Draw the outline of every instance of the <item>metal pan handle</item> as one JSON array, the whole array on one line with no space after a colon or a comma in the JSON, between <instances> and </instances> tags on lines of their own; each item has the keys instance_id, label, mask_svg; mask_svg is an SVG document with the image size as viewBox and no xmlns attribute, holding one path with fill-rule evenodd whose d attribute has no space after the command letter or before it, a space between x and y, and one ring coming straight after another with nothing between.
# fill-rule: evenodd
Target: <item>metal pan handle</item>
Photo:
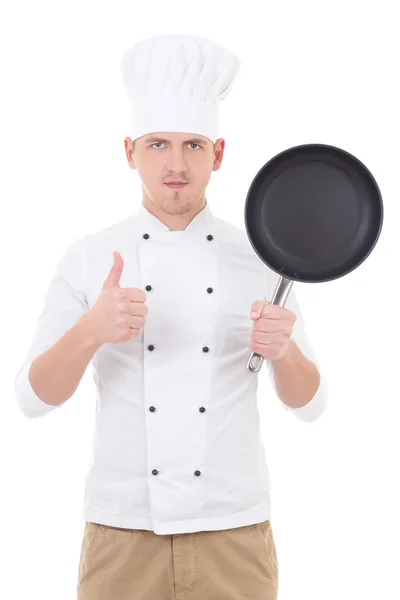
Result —
<instances>
[{"instance_id":1,"label":"metal pan handle","mask_svg":"<svg viewBox=\"0 0 400 600\"><path fill-rule=\"evenodd\" d=\"M278 305L283 307L285 303L293 283L293 280L288 279L282 276L280 277L273 295L272 297L271 304ZM252 352L247 364L248 369L253 372L259 372L261 368L264 358L260 355L258 353ZM256 357L260 360L256 366L251 365L253 357Z\"/></svg>"}]
</instances>

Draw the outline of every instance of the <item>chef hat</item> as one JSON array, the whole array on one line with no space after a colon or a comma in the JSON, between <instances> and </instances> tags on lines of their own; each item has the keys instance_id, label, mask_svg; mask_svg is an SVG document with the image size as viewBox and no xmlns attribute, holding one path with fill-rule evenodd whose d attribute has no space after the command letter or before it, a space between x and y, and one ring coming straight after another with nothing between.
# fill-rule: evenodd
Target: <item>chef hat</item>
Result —
<instances>
[{"instance_id":1,"label":"chef hat","mask_svg":"<svg viewBox=\"0 0 400 600\"><path fill-rule=\"evenodd\" d=\"M240 68L241 63L235 55L220 45L205 37L183 34L166 34L143 39L125 52L121 63L122 77L129 96L131 125L130 136L132 140L152 132L185 132L202 135L208 138L214 143L218 138L218 108L220 101L226 97Z\"/></svg>"}]
</instances>

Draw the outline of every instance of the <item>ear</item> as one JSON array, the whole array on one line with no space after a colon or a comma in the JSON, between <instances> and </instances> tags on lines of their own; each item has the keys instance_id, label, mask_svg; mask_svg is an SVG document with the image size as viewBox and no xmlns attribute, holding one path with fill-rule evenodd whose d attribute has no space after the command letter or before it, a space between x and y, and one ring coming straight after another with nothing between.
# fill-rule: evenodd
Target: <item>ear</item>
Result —
<instances>
[{"instance_id":1,"label":"ear","mask_svg":"<svg viewBox=\"0 0 400 600\"><path fill-rule=\"evenodd\" d=\"M135 142L131 142L133 141L128 137L127 136L124 140L124 144L127 161L131 169L135 170L136 168L136 164L134 158L134 150Z\"/></svg>"},{"instance_id":2,"label":"ear","mask_svg":"<svg viewBox=\"0 0 400 600\"><path fill-rule=\"evenodd\" d=\"M221 167L224 151L225 145L225 141L222 137L215 141L214 147L214 151L213 149L214 156L213 171L217 171Z\"/></svg>"}]
</instances>

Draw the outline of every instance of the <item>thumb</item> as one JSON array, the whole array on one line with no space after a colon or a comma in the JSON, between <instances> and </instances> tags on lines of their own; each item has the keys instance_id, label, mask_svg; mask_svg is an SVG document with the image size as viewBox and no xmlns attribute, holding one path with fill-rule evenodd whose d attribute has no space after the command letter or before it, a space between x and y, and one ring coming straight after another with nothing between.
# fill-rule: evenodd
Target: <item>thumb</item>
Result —
<instances>
[{"instance_id":1,"label":"thumb","mask_svg":"<svg viewBox=\"0 0 400 600\"><path fill-rule=\"evenodd\" d=\"M122 257L118 251L113 252L114 259L113 264L108 275L103 284L103 288L108 287L120 286L120 278L123 270L124 264Z\"/></svg>"},{"instance_id":2,"label":"thumb","mask_svg":"<svg viewBox=\"0 0 400 600\"><path fill-rule=\"evenodd\" d=\"M252 303L250 317L255 320L257 320L261 316L263 309L266 304L270 304L270 302L263 300L258 300L260 301L255 301Z\"/></svg>"}]
</instances>

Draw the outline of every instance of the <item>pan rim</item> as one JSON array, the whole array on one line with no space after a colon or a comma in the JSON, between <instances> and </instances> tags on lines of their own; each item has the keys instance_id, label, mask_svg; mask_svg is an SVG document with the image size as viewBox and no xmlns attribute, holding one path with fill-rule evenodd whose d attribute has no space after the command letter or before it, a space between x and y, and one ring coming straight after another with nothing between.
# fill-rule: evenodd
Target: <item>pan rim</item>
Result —
<instances>
[{"instance_id":1,"label":"pan rim","mask_svg":"<svg viewBox=\"0 0 400 600\"><path fill-rule=\"evenodd\" d=\"M376 246L381 234L383 226L384 210L382 195L375 177L365 164L358 158L350 152L339 147L329 144L314 142L292 146L281 151L272 157L263 165L259 168L250 185L247 193L244 208L244 218L247 235L253 249L262 262L273 271L289 280L307 283L322 283L338 279L350 273L359 267L368 257ZM361 257L353 261L349 267L334 275L330 274L326 276L312 277L303 276L286 273L284 269L278 268L266 262L257 248L250 234L251 228L249 222L249 205L252 200L255 187L259 186L260 182L267 172L270 174L275 164L280 165L284 159L291 154L295 155L298 151L300 155L304 150L326 151L328 155L333 152L349 163L354 163L361 171L365 175L365 179L372 185L373 191L379 213L379 220L374 231L374 236L368 247Z\"/></svg>"}]
</instances>

